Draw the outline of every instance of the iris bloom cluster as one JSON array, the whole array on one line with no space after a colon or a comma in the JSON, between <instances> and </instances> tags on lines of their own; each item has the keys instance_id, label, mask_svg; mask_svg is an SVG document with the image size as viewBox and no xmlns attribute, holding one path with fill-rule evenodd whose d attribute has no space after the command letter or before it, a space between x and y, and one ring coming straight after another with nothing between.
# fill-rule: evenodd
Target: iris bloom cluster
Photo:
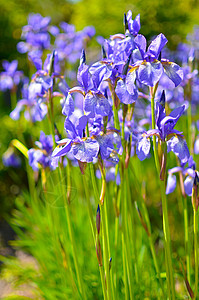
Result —
<instances>
[{"instance_id":1,"label":"iris bloom cluster","mask_svg":"<svg viewBox=\"0 0 199 300\"><path fill-rule=\"evenodd\" d=\"M155 135L161 144L167 143L167 150L175 153L183 164L188 161L189 153L186 143L181 132L174 129L175 125L186 109L184 105L175 109L167 116L162 98L156 101L156 128L146 131L145 126L150 123L150 111L145 105L142 109L142 99L150 103L147 94L149 88L157 87L162 78L169 84L177 86L183 81L183 71L177 64L165 59L161 58L161 54L167 42L166 37L161 33L152 41L148 47L145 37L139 33L141 27L139 14L132 20L132 13L130 10L124 18L125 28L125 34L116 34L111 36L109 40L101 40L102 48L102 59L89 65L86 62L86 57L82 42L87 36L91 38L94 34L94 29L90 27L85 28L82 32L76 33L74 26L64 22L60 24L61 32L57 27L50 25L51 20L47 17L43 18L39 15L31 15L27 26L23 27L22 36L25 41L18 45L22 52L28 51L29 57L37 70L30 83L26 82L22 88L23 98L18 102L16 107L11 113L11 117L16 120L20 118L20 112L25 108L25 117L34 121L42 121L47 114L50 118L48 108L56 95L62 98L62 114L66 117L64 125L66 137L57 141L58 146L53 151L52 156L54 161L65 155L71 156L79 162L86 163L95 162L98 158L111 161L113 168L125 151L129 153L125 154L127 162L130 155L135 155L135 146L138 158L142 160L149 156L150 148L150 137ZM81 57L77 75L77 84L69 88L62 74L62 61L68 57L70 61L76 62L77 56ZM49 54L42 65L42 49L52 49L50 35L55 37L53 54ZM118 117L119 126L116 130L114 106ZM135 114L140 110L142 115ZM32 167L36 166L33 159ZM122 125L124 129L124 137L122 131Z\"/></svg>"}]
</instances>

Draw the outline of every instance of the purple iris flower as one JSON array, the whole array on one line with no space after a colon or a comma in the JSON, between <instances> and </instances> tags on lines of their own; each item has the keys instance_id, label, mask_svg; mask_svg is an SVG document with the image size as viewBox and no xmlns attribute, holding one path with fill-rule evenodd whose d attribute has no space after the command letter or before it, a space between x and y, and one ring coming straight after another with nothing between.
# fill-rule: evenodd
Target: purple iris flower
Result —
<instances>
[{"instance_id":1,"label":"purple iris flower","mask_svg":"<svg viewBox=\"0 0 199 300\"><path fill-rule=\"evenodd\" d=\"M43 17L39 14L30 14L29 17L28 21L28 25L24 26L22 30L22 39L26 40L24 41L26 42L19 42L17 46L17 50L21 53L25 53L31 51L35 51L39 50L48 49L50 48L50 35L48 31L50 30L50 29L49 25L51 21L51 17Z\"/></svg>"},{"instance_id":2,"label":"purple iris flower","mask_svg":"<svg viewBox=\"0 0 199 300\"><path fill-rule=\"evenodd\" d=\"M92 74L92 78L95 85L99 87L102 82L103 81L107 81L108 79L114 84L117 77L121 75L123 70L123 67L130 54L132 46L126 47L128 46L123 43L122 45L122 42L125 37L123 34L121 37L111 37L111 41L105 40L104 45L104 49L106 50L106 54L104 54L104 58L101 60L95 63L89 68L89 72ZM130 47L130 51L127 51L127 47L129 49Z\"/></svg>"},{"instance_id":3,"label":"purple iris flower","mask_svg":"<svg viewBox=\"0 0 199 300\"><path fill-rule=\"evenodd\" d=\"M128 58L131 54L133 50L137 49L137 43L133 40L138 33L140 29L140 17L138 14L134 20L132 20L132 12L128 10L127 17L125 14L125 19L126 35L121 34L117 34L110 37L110 40L104 40L103 45L104 52L103 55L103 60L97 62L92 65L89 70L92 75L93 81L97 83L98 86L102 83L100 82L110 79L114 86L116 80L118 76L122 75L123 67ZM123 83L121 82L118 84L120 85Z\"/></svg>"},{"instance_id":4,"label":"purple iris flower","mask_svg":"<svg viewBox=\"0 0 199 300\"><path fill-rule=\"evenodd\" d=\"M0 90L2 91L6 91L7 89L11 90L14 87L18 85L23 75L23 72L21 71L17 71L18 63L18 61L17 60L13 60L10 64L8 61L4 60L2 64L4 71L0 73Z\"/></svg>"},{"instance_id":5,"label":"purple iris flower","mask_svg":"<svg viewBox=\"0 0 199 300\"><path fill-rule=\"evenodd\" d=\"M87 122L87 116L83 116L79 118L74 126L72 122L67 118L66 118L64 126L68 137L57 142L58 146L53 150L52 157L58 157L66 155L71 150L75 158L79 161L84 162L88 162L88 163L93 161L93 159L97 157L99 152L99 144L94 138L90 137L83 137L83 135Z\"/></svg>"},{"instance_id":6,"label":"purple iris flower","mask_svg":"<svg viewBox=\"0 0 199 300\"><path fill-rule=\"evenodd\" d=\"M86 43L92 38L95 33L95 31L94 27L85 27L82 31L76 32L75 29L74 25L68 24L66 22L62 22L60 25L61 29L65 32L62 32L56 36L55 44L57 49L59 58L61 61L66 60L72 63L75 63L79 58L81 54L82 48L85 47Z\"/></svg>"},{"instance_id":7,"label":"purple iris flower","mask_svg":"<svg viewBox=\"0 0 199 300\"><path fill-rule=\"evenodd\" d=\"M117 81L117 85L116 86L115 91L120 101L125 104L131 104L135 102L138 97L138 92L137 88L135 84L136 74L131 70L127 73L126 77L125 75ZM127 61L127 62L124 67L125 68L123 69L128 68L130 57Z\"/></svg>"},{"instance_id":8,"label":"purple iris flower","mask_svg":"<svg viewBox=\"0 0 199 300\"><path fill-rule=\"evenodd\" d=\"M126 16L127 21L128 25L128 29L130 34L134 36L136 36L138 33L140 29L140 14L137 15L133 21L132 16L132 12L133 11L129 10Z\"/></svg>"},{"instance_id":9,"label":"purple iris flower","mask_svg":"<svg viewBox=\"0 0 199 300\"><path fill-rule=\"evenodd\" d=\"M47 113L47 106L45 102L46 100L46 93L48 90L52 85L52 80L50 76L46 75L39 75L41 76L36 76L30 84L29 86L27 82L25 82L22 91L23 99L19 100L17 104L15 109L10 113L10 117L14 120L18 120L20 118L20 114L22 110L26 107L25 116L27 119L31 119L34 122L43 120Z\"/></svg>"},{"instance_id":10,"label":"purple iris flower","mask_svg":"<svg viewBox=\"0 0 199 300\"><path fill-rule=\"evenodd\" d=\"M119 148L118 143L116 136L118 136L119 131L113 128L108 126L106 129L106 133L104 133L104 127L102 123L102 119L100 117L99 119L93 120L92 124L90 124L89 131L90 134L96 139L99 144L99 150L102 160L106 159L115 163L118 163L119 161L116 150Z\"/></svg>"},{"instance_id":11,"label":"purple iris flower","mask_svg":"<svg viewBox=\"0 0 199 300\"><path fill-rule=\"evenodd\" d=\"M136 42L138 49L134 51L134 61L136 58L137 62L132 66L132 70L137 70L137 76L141 83L153 87L160 79L164 71L170 80L172 80L176 87L181 83L183 77L183 72L180 67L176 64L165 59L160 59L160 55L163 48L166 45L167 41L166 37L161 33L152 41L147 50L146 49L146 40L144 36L140 35L136 36L134 41Z\"/></svg>"},{"instance_id":12,"label":"purple iris flower","mask_svg":"<svg viewBox=\"0 0 199 300\"><path fill-rule=\"evenodd\" d=\"M45 72L49 74L52 70L52 76L58 76L60 72L60 68L58 56L56 49L52 54L47 54L47 57L45 61L44 60L43 71ZM42 70L42 60L38 54L38 53L34 51L35 52L30 52L28 56L29 56L29 58L34 64L38 72ZM50 66L53 69L51 70L50 71ZM39 72L35 73L38 74L39 74Z\"/></svg>"},{"instance_id":13,"label":"purple iris flower","mask_svg":"<svg viewBox=\"0 0 199 300\"><path fill-rule=\"evenodd\" d=\"M38 148L39 149L34 149L32 148L28 151L29 163L33 170L36 171L39 169L39 165L40 166L44 168L51 167L49 168L53 169L53 165L52 167L51 162L52 161L51 156L53 148L53 140L51 135L45 135L45 134L42 130L40 133L40 137L39 141L35 142L35 143Z\"/></svg>"},{"instance_id":14,"label":"purple iris flower","mask_svg":"<svg viewBox=\"0 0 199 300\"><path fill-rule=\"evenodd\" d=\"M157 129L148 130L147 132L143 133L137 144L136 151L138 158L142 161L149 155L151 143L150 142L150 137L154 135L159 139L157 141L166 142L167 146L167 152L173 151L178 157L182 163L186 163L188 161L190 154L186 142L183 138L182 133L174 129L177 122L183 113L185 109L185 105L177 108L172 111L169 116L166 116L164 104L165 100L164 91L159 102L156 103L157 110L156 115L156 123Z\"/></svg>"},{"instance_id":15,"label":"purple iris flower","mask_svg":"<svg viewBox=\"0 0 199 300\"><path fill-rule=\"evenodd\" d=\"M73 101L71 95L71 93L77 92L83 95L84 99L84 103L83 108L85 113L87 117L92 118L93 118L97 115L104 116L108 116L111 112L111 106L108 99L98 90L98 86L93 81L89 72L89 67L86 65L85 60L86 62L84 50L82 53L80 60L80 65L78 69L78 71L77 78L80 85L80 86L70 89L64 105L64 107L62 111L64 115L70 116L74 110L74 106Z\"/></svg>"},{"instance_id":16,"label":"purple iris flower","mask_svg":"<svg viewBox=\"0 0 199 300\"><path fill-rule=\"evenodd\" d=\"M168 170L168 177L167 181L166 194L170 194L171 193L175 190L176 186L176 176L173 174L181 172L183 176L184 180L184 190L187 195L190 196L192 195L192 189L195 176L195 163L193 160L192 156L190 156L188 160L188 165L187 167L185 162L185 164L181 164L181 166L172 168L173 169Z\"/></svg>"},{"instance_id":17,"label":"purple iris flower","mask_svg":"<svg viewBox=\"0 0 199 300\"><path fill-rule=\"evenodd\" d=\"M14 153L13 149L9 148L8 149L2 156L2 159L4 166L9 167L19 168L21 165L21 161L20 157L19 157Z\"/></svg>"}]
</instances>

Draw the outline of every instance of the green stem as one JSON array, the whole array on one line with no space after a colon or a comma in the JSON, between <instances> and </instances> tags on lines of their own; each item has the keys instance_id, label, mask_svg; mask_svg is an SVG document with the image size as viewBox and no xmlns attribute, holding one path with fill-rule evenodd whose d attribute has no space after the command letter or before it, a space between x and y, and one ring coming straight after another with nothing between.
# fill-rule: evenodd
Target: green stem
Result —
<instances>
[{"instance_id":1,"label":"green stem","mask_svg":"<svg viewBox=\"0 0 199 300\"><path fill-rule=\"evenodd\" d=\"M68 228L70 240L71 241L72 249L73 256L74 262L77 278L78 283L81 295L82 295L82 298L86 300L86 296L85 294L83 282L79 266L77 257L77 253L75 241L72 227L72 223L70 214L69 209L69 203L67 202L66 195L64 188L64 185L62 185L62 193L64 201L64 205L66 216ZM63 168L60 168L60 172L61 182L64 182ZM69 166L70 165L66 166L69 167Z\"/></svg>"},{"instance_id":2,"label":"green stem","mask_svg":"<svg viewBox=\"0 0 199 300\"><path fill-rule=\"evenodd\" d=\"M123 257L122 255L123 263L123 271L124 277L123 281L124 279L125 295L125 300L128 300L129 299L128 290L128 284L127 280L126 267L125 252L126 252L125 249L124 238L124 234L122 234L122 249Z\"/></svg>"},{"instance_id":3,"label":"green stem","mask_svg":"<svg viewBox=\"0 0 199 300\"><path fill-rule=\"evenodd\" d=\"M185 195L184 200L184 227L185 241L185 245L186 261L187 277L189 284L191 284L190 269L190 253L189 236L188 223L188 219L187 202L187 198Z\"/></svg>"},{"instance_id":4,"label":"green stem","mask_svg":"<svg viewBox=\"0 0 199 300\"><path fill-rule=\"evenodd\" d=\"M93 217L92 207L91 206L89 193L88 188L88 183L86 182L85 175L82 175L83 179L83 182L85 191L85 195L87 203L87 207L89 215L91 227L93 239L94 241L94 246L95 244L95 226L94 222Z\"/></svg>"},{"instance_id":5,"label":"green stem","mask_svg":"<svg viewBox=\"0 0 199 300\"><path fill-rule=\"evenodd\" d=\"M165 299L164 290L163 284L162 280L160 276L159 266L158 264L155 250L151 234L149 237L149 241L151 252L153 259L155 268L158 278L162 292L163 299Z\"/></svg>"},{"instance_id":6,"label":"green stem","mask_svg":"<svg viewBox=\"0 0 199 300\"><path fill-rule=\"evenodd\" d=\"M131 299L135 298L134 297L133 292L133 285L132 272L131 263L132 265L131 256L131 251L129 242L129 238L127 220L127 185L125 184L126 182L126 172L127 170L125 169L122 175L121 182L121 190L123 191L124 195L122 206L122 229L123 233L124 247L123 251L125 252L125 257L126 263L125 261L127 276L127 281L129 286L130 298ZM124 268L125 270L125 265ZM125 280L125 275L124 278Z\"/></svg>"},{"instance_id":7,"label":"green stem","mask_svg":"<svg viewBox=\"0 0 199 300\"><path fill-rule=\"evenodd\" d=\"M115 182L115 201L116 209L115 207L116 212L115 219L115 250L114 267L114 285L116 289L117 284L117 280L118 272L117 273L118 265L118 257L117 259L118 253L118 240L119 222L120 209L121 197L121 184L118 188ZM117 294L116 297L117 299Z\"/></svg>"},{"instance_id":8,"label":"green stem","mask_svg":"<svg viewBox=\"0 0 199 300\"><path fill-rule=\"evenodd\" d=\"M195 208L194 209L194 248L195 264L195 288L194 299L197 299L198 289L198 244L197 240L198 228L198 214Z\"/></svg>"},{"instance_id":9,"label":"green stem","mask_svg":"<svg viewBox=\"0 0 199 300\"><path fill-rule=\"evenodd\" d=\"M128 244L129 252L131 252L131 248L132 248L133 258L135 274L135 281L137 285L139 282L138 273L137 260L136 241L136 236L134 214L132 203L131 199L132 199L131 193L130 191L129 178L128 169L125 169L125 178L127 195L126 214L126 219L127 221L128 220L127 215L127 205L128 203L129 218L131 222L128 225L126 221L126 228L129 229L131 228L131 232L129 232L129 235L132 236L132 243L130 247L129 239L130 240L129 238L127 242Z\"/></svg>"},{"instance_id":10,"label":"green stem","mask_svg":"<svg viewBox=\"0 0 199 300\"><path fill-rule=\"evenodd\" d=\"M103 267L101 266L99 266L100 274L102 285L103 292L104 298L104 300L107 300L107 294L105 284L105 280L104 276Z\"/></svg>"},{"instance_id":11,"label":"green stem","mask_svg":"<svg viewBox=\"0 0 199 300\"><path fill-rule=\"evenodd\" d=\"M85 190L85 194L87 202L87 205L90 221L92 233L94 244L95 247L97 239L95 237L95 224L94 224L92 208L91 206L89 193L88 188L88 182L87 184L84 174L83 177L83 182ZM105 285L105 279L103 273L103 266L99 266L100 275L101 279L102 286L104 298L105 300L107 299L107 295Z\"/></svg>"},{"instance_id":12,"label":"green stem","mask_svg":"<svg viewBox=\"0 0 199 300\"><path fill-rule=\"evenodd\" d=\"M107 288L108 300L110 300L112 299L111 290L110 273L109 268L109 264L108 247L107 236L105 216L104 205L101 205L101 214L102 224L103 240L104 252L103 250L104 256L104 262L105 266L106 278Z\"/></svg>"},{"instance_id":13,"label":"green stem","mask_svg":"<svg viewBox=\"0 0 199 300\"><path fill-rule=\"evenodd\" d=\"M110 249L109 234L108 216L107 211L108 211L107 206L107 202L108 198L106 196L106 199L104 205L105 220L106 228L107 239L108 251L108 256L110 260L111 254ZM111 270L109 271L110 275L111 286L112 292L112 296L114 300L115 298L115 293L114 288L112 275L112 271Z\"/></svg>"},{"instance_id":14,"label":"green stem","mask_svg":"<svg viewBox=\"0 0 199 300\"><path fill-rule=\"evenodd\" d=\"M89 168L91 179L92 184L94 192L94 197L97 204L99 201L99 194L97 185L94 171L94 167L93 164L90 163L89 166Z\"/></svg>"},{"instance_id":15,"label":"green stem","mask_svg":"<svg viewBox=\"0 0 199 300\"><path fill-rule=\"evenodd\" d=\"M167 264L166 268L167 274L167 284L168 290L170 289L171 291L172 299L175 299L175 289L173 273L172 262L171 254L170 241L170 234L168 216L167 204L167 200L165 190L165 179L164 181L160 180L160 184L162 200L163 220L163 227L165 244L166 264ZM156 89L156 86L153 91L153 89L151 89L151 105L152 125L152 129L155 129L155 105L154 101ZM158 175L159 177L160 175L160 165L158 157L158 152L156 140L156 136L153 136L153 141L154 153L155 163Z\"/></svg>"},{"instance_id":16,"label":"green stem","mask_svg":"<svg viewBox=\"0 0 199 300\"><path fill-rule=\"evenodd\" d=\"M169 281L170 281L169 286L171 290L172 298L173 299L175 299L175 289L173 273L172 262L170 244L170 237L169 222L168 217L167 200L165 192L165 183L164 181L160 181L161 192L162 200L163 219L163 227L165 242L165 251L167 256L168 270L167 276Z\"/></svg>"},{"instance_id":17,"label":"green stem","mask_svg":"<svg viewBox=\"0 0 199 300\"><path fill-rule=\"evenodd\" d=\"M165 299L164 288L161 276L160 275L159 264L158 266L157 258L153 241L152 237L151 226L151 225L147 209L144 199L146 197L141 197L142 206L146 223L148 229L148 233L147 233L149 241L150 248L154 264L157 275L160 284L161 290L162 288L162 293L163 299ZM145 195L145 190L144 193ZM143 195L143 192L142 193Z\"/></svg>"}]
</instances>

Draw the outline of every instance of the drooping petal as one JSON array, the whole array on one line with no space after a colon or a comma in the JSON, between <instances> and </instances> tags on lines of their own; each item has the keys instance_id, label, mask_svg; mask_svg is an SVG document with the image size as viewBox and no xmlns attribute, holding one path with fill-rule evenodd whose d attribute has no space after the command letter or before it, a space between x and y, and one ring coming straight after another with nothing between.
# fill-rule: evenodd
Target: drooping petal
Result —
<instances>
[{"instance_id":1,"label":"drooping petal","mask_svg":"<svg viewBox=\"0 0 199 300\"><path fill-rule=\"evenodd\" d=\"M140 139L137 144L136 149L136 153L139 159L142 161L148 157L150 150L150 145L151 147L150 140L150 139L146 137L144 137Z\"/></svg>"},{"instance_id":2,"label":"drooping petal","mask_svg":"<svg viewBox=\"0 0 199 300\"><path fill-rule=\"evenodd\" d=\"M23 109L25 105L28 105L28 101L24 99L23 99L19 101L18 102L14 110L10 113L10 117L14 120L18 120L20 117L20 113Z\"/></svg>"},{"instance_id":3,"label":"drooping petal","mask_svg":"<svg viewBox=\"0 0 199 300\"><path fill-rule=\"evenodd\" d=\"M176 176L172 174L169 174L168 177L167 181L166 194L169 194L173 192L176 186Z\"/></svg>"},{"instance_id":4,"label":"drooping petal","mask_svg":"<svg viewBox=\"0 0 199 300\"><path fill-rule=\"evenodd\" d=\"M199 137L197 137L195 142L194 145L194 152L195 154L199 154Z\"/></svg>"},{"instance_id":5,"label":"drooping petal","mask_svg":"<svg viewBox=\"0 0 199 300\"><path fill-rule=\"evenodd\" d=\"M133 100L136 100L138 97L138 92L137 88L135 84L136 74L135 69L131 69L127 74L126 79L126 85L128 93L132 96Z\"/></svg>"},{"instance_id":6,"label":"drooping petal","mask_svg":"<svg viewBox=\"0 0 199 300\"><path fill-rule=\"evenodd\" d=\"M142 83L148 85L152 87L158 82L163 72L163 68L161 63L159 61L155 61L151 63L149 62L143 62L140 66L138 70L138 77L141 82Z\"/></svg>"},{"instance_id":7,"label":"drooping petal","mask_svg":"<svg viewBox=\"0 0 199 300\"><path fill-rule=\"evenodd\" d=\"M96 138L97 142L98 141L100 148L100 152L102 159L105 159L110 157L110 155L114 149L113 140L113 135L109 134L110 135L101 135L103 136L98 135Z\"/></svg>"},{"instance_id":8,"label":"drooping petal","mask_svg":"<svg viewBox=\"0 0 199 300\"><path fill-rule=\"evenodd\" d=\"M90 93L87 93L84 99L84 110L87 116L91 118L94 118L95 116L95 111L96 101L96 97L94 97L93 93L89 92Z\"/></svg>"},{"instance_id":9,"label":"drooping petal","mask_svg":"<svg viewBox=\"0 0 199 300\"><path fill-rule=\"evenodd\" d=\"M165 36L162 33L158 35L151 43L148 48L147 53L153 54L156 59L157 59L161 51L168 41Z\"/></svg>"},{"instance_id":10,"label":"drooping petal","mask_svg":"<svg viewBox=\"0 0 199 300\"><path fill-rule=\"evenodd\" d=\"M72 145L72 140L70 139L64 139L57 142L59 144L54 150L52 154L53 159L55 157L63 156L67 154L70 150Z\"/></svg>"},{"instance_id":11,"label":"drooping petal","mask_svg":"<svg viewBox=\"0 0 199 300\"><path fill-rule=\"evenodd\" d=\"M137 98L138 98L138 94L136 86L131 82L129 80L129 84L128 86L126 81L125 83L121 78L119 81L118 79L117 85L115 91L117 95L121 102L125 104L129 104L134 103Z\"/></svg>"},{"instance_id":12,"label":"drooping petal","mask_svg":"<svg viewBox=\"0 0 199 300\"><path fill-rule=\"evenodd\" d=\"M189 176L187 176L184 182L185 193L189 196L193 195L192 194L192 191L194 180L195 179Z\"/></svg>"},{"instance_id":13,"label":"drooping petal","mask_svg":"<svg viewBox=\"0 0 199 300\"><path fill-rule=\"evenodd\" d=\"M101 94L100 93L96 93L95 95L97 99L96 106L95 110L97 115L106 116L108 116L110 112L111 107L109 102L108 99Z\"/></svg>"},{"instance_id":14,"label":"drooping petal","mask_svg":"<svg viewBox=\"0 0 199 300\"><path fill-rule=\"evenodd\" d=\"M75 108L73 99L70 93L68 93L67 97L66 97L64 105L62 110L62 114L63 114L68 117L71 116L74 111Z\"/></svg>"},{"instance_id":15,"label":"drooping petal","mask_svg":"<svg viewBox=\"0 0 199 300\"><path fill-rule=\"evenodd\" d=\"M86 94L84 101L84 110L87 116L91 118L95 118L95 114L98 114L102 116L108 116L110 111L111 107L109 103L107 98L106 98L100 93L98 93L90 92Z\"/></svg>"},{"instance_id":16,"label":"drooping petal","mask_svg":"<svg viewBox=\"0 0 199 300\"><path fill-rule=\"evenodd\" d=\"M95 140L88 138L88 139L79 143L77 143L73 144L72 149L73 154L76 159L81 161L82 162L92 162L94 157L95 158L96 158L99 152L99 143Z\"/></svg>"},{"instance_id":17,"label":"drooping petal","mask_svg":"<svg viewBox=\"0 0 199 300\"><path fill-rule=\"evenodd\" d=\"M164 70L166 74L172 81L175 85L175 87L176 87L180 84L183 79L183 70L176 64L172 62L164 62L163 65Z\"/></svg>"},{"instance_id":18,"label":"drooping petal","mask_svg":"<svg viewBox=\"0 0 199 300\"><path fill-rule=\"evenodd\" d=\"M182 163L186 163L188 161L190 154L185 140L180 136L175 136L168 141L167 142L167 152L173 151L171 152L173 152L177 155L181 162Z\"/></svg>"}]
</instances>

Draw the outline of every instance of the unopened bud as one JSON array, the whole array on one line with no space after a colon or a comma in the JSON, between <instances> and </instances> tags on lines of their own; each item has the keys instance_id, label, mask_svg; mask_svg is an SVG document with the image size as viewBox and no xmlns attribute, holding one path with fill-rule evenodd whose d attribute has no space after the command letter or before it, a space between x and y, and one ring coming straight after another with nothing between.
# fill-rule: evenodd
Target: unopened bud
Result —
<instances>
[{"instance_id":1,"label":"unopened bud","mask_svg":"<svg viewBox=\"0 0 199 300\"><path fill-rule=\"evenodd\" d=\"M199 200L199 193L198 189L199 185L199 179L198 174L199 173L195 172L195 176L192 190L192 203L193 207L196 211L198 210Z\"/></svg>"},{"instance_id":2,"label":"unopened bud","mask_svg":"<svg viewBox=\"0 0 199 300\"><path fill-rule=\"evenodd\" d=\"M104 46L102 46L102 57L103 59L107 58L106 52Z\"/></svg>"},{"instance_id":3,"label":"unopened bud","mask_svg":"<svg viewBox=\"0 0 199 300\"><path fill-rule=\"evenodd\" d=\"M85 50L83 49L81 54L80 61L80 66L84 63L86 63L86 59Z\"/></svg>"},{"instance_id":4,"label":"unopened bud","mask_svg":"<svg viewBox=\"0 0 199 300\"><path fill-rule=\"evenodd\" d=\"M51 76L54 71L54 61L55 55L55 51L54 49L50 59L49 76L50 75Z\"/></svg>"},{"instance_id":5,"label":"unopened bud","mask_svg":"<svg viewBox=\"0 0 199 300\"><path fill-rule=\"evenodd\" d=\"M165 92L163 89L160 100L159 99L159 103L163 106L164 109L165 107L165 103L166 97L165 96Z\"/></svg>"},{"instance_id":6,"label":"unopened bud","mask_svg":"<svg viewBox=\"0 0 199 300\"><path fill-rule=\"evenodd\" d=\"M98 204L96 216L96 226L98 234L99 234L100 230L100 223L101 219L100 214L100 209L99 204Z\"/></svg>"},{"instance_id":7,"label":"unopened bud","mask_svg":"<svg viewBox=\"0 0 199 300\"><path fill-rule=\"evenodd\" d=\"M112 264L112 257L110 257L109 262L109 271L110 271Z\"/></svg>"},{"instance_id":8,"label":"unopened bud","mask_svg":"<svg viewBox=\"0 0 199 300\"><path fill-rule=\"evenodd\" d=\"M100 266L102 266L102 254L100 242L98 238L97 237L96 246L96 252L99 265Z\"/></svg>"},{"instance_id":9,"label":"unopened bud","mask_svg":"<svg viewBox=\"0 0 199 300\"><path fill-rule=\"evenodd\" d=\"M126 14L124 12L124 25L125 33L128 29L128 23Z\"/></svg>"}]
</instances>

